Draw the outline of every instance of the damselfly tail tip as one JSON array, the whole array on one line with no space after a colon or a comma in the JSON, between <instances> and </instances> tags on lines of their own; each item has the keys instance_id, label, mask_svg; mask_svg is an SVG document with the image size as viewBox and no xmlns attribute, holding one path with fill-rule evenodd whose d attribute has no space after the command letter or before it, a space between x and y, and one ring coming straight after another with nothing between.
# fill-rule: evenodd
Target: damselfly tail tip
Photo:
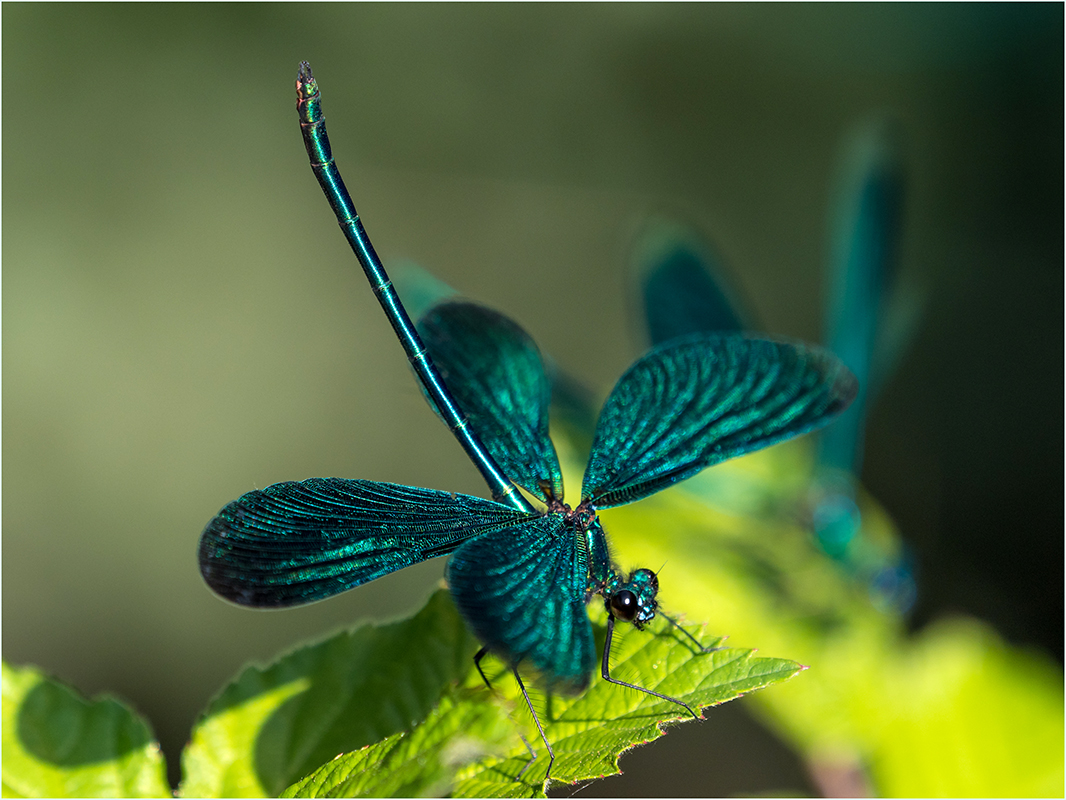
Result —
<instances>
[{"instance_id":1,"label":"damselfly tail tip","mask_svg":"<svg viewBox=\"0 0 1066 800\"><path fill-rule=\"evenodd\" d=\"M310 66L307 61L301 61L296 82L297 91L302 95L309 97L314 94L316 87L314 77Z\"/></svg>"}]
</instances>

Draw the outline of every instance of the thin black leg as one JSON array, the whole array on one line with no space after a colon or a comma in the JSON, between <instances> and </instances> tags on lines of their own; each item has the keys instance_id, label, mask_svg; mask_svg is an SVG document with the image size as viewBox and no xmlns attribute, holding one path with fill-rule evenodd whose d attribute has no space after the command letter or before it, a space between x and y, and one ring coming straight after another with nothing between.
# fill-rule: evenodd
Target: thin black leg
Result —
<instances>
[{"instance_id":1,"label":"thin black leg","mask_svg":"<svg viewBox=\"0 0 1066 800\"><path fill-rule=\"evenodd\" d=\"M699 650L701 654L705 654L726 649L722 646L710 647L705 647L689 632L682 627L676 620L660 612L658 616L661 616L673 625L693 642Z\"/></svg>"},{"instance_id":2,"label":"thin black leg","mask_svg":"<svg viewBox=\"0 0 1066 800\"><path fill-rule=\"evenodd\" d=\"M484 656L488 653L487 648L483 647L474 655L474 662L477 669L485 684L491 693L495 691L488 679L483 671L480 663Z\"/></svg>"},{"instance_id":3,"label":"thin black leg","mask_svg":"<svg viewBox=\"0 0 1066 800\"><path fill-rule=\"evenodd\" d=\"M542 740L544 743L549 754L549 761L544 781L548 781L550 778L551 769L555 759L554 751L547 739L538 716L532 704L529 696L516 668L512 667L512 671L526 701L528 707L536 724ZM536 759L536 755L527 742L526 745L530 750L532 758L516 777L516 781L526 772Z\"/></svg>"},{"instance_id":4,"label":"thin black leg","mask_svg":"<svg viewBox=\"0 0 1066 800\"><path fill-rule=\"evenodd\" d=\"M533 709L523 684L515 671L515 676L532 713L551 757L549 764L549 774L552 760L554 762L554 754L544 735L538 718ZM515 781L519 781L524 774L537 759L537 754L523 734L519 731L519 735L531 758L515 777ZM490 692L496 694L495 690L490 683L481 666L481 661L488 652L487 648L483 647L474 655L474 663L479 673Z\"/></svg>"},{"instance_id":5,"label":"thin black leg","mask_svg":"<svg viewBox=\"0 0 1066 800\"><path fill-rule=\"evenodd\" d=\"M684 707L695 719L701 718L688 704L681 700L643 687L612 678L609 673L609 656L614 630L614 616L608 616L607 633L603 655L601 673L603 678L610 683L634 689Z\"/></svg>"}]
</instances>

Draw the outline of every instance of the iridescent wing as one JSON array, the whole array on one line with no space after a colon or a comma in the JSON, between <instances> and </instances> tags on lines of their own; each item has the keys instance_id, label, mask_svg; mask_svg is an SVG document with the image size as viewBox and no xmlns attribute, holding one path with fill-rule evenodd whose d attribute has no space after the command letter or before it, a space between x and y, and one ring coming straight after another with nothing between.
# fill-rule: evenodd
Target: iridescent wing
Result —
<instances>
[{"instance_id":1,"label":"iridescent wing","mask_svg":"<svg viewBox=\"0 0 1066 800\"><path fill-rule=\"evenodd\" d=\"M456 290L413 261L402 259L389 261L389 272L398 294L410 318L417 320L433 306L445 300L456 298L458 294Z\"/></svg>"},{"instance_id":2,"label":"iridescent wing","mask_svg":"<svg viewBox=\"0 0 1066 800\"><path fill-rule=\"evenodd\" d=\"M509 318L482 306L462 301L446 301L431 308L417 323L418 331L453 397L486 448L509 478L542 500L563 496L562 476L557 457L548 434L548 413L551 389L537 346L528 334Z\"/></svg>"},{"instance_id":3,"label":"iridescent wing","mask_svg":"<svg viewBox=\"0 0 1066 800\"><path fill-rule=\"evenodd\" d=\"M410 565L451 552L472 537L508 527L531 517L505 505L472 496L380 482L314 477L305 481L279 483L248 493L224 507L209 523L200 537L199 565L206 583L218 594L240 605L263 607L292 606L323 599Z\"/></svg>"},{"instance_id":4,"label":"iridescent wing","mask_svg":"<svg viewBox=\"0 0 1066 800\"><path fill-rule=\"evenodd\" d=\"M837 358L822 348L796 343L710 334L697 334L673 340L654 349L631 366L614 388L601 413L583 483L582 498L601 508L632 502L686 478L711 465L793 437L822 426L851 402L857 390L855 378Z\"/></svg>"},{"instance_id":5,"label":"iridescent wing","mask_svg":"<svg viewBox=\"0 0 1066 800\"><path fill-rule=\"evenodd\" d=\"M737 332L750 327L749 315L742 313L736 291L730 286L720 257L715 248L693 229L671 219L656 216L646 224L635 241L631 258L631 270L638 285L651 343L657 345L679 336L702 332Z\"/></svg>"},{"instance_id":6,"label":"iridescent wing","mask_svg":"<svg viewBox=\"0 0 1066 800\"><path fill-rule=\"evenodd\" d=\"M489 533L466 542L448 559L447 581L458 608L481 642L491 651L513 664L529 663L538 668L550 686L558 691L578 692L587 687L596 660L593 636L585 604L588 575L587 557L574 532L559 514L547 514L506 530Z\"/></svg>"}]
</instances>

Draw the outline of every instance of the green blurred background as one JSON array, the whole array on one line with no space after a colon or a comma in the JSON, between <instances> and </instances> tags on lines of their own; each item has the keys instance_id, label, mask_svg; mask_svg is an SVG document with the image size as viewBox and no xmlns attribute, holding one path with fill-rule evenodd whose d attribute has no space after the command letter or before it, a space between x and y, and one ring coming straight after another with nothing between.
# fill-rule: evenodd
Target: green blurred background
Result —
<instances>
[{"instance_id":1,"label":"green blurred background","mask_svg":"<svg viewBox=\"0 0 1066 800\"><path fill-rule=\"evenodd\" d=\"M420 606L443 569L439 561L412 568L325 603L282 613L249 612L211 596L196 571L196 537L217 509L243 492L281 480L338 474L482 494L479 477L426 406L308 168L296 121L293 82L301 58L315 67L339 165L382 257L414 259L458 289L512 315L567 369L603 393L639 351L624 283L626 242L641 214L665 209L682 213L712 234L768 332L820 339L830 195L845 133L872 113L896 118L905 137L908 186L898 267L928 294L925 316L909 355L871 414L863 478L917 553L919 592L913 627L961 610L991 621L1007 639L1063 657L1063 578L1061 356L1063 253L1063 7L1059 5L387 5L31 5L3 4L3 657L16 664L34 663L90 694L107 689L129 699L155 726L176 779L178 753L198 712L239 666L360 620L402 617ZM705 767L693 795L812 790L797 758L742 711L728 707L650 747L665 782L685 768L686 751Z\"/></svg>"}]
</instances>

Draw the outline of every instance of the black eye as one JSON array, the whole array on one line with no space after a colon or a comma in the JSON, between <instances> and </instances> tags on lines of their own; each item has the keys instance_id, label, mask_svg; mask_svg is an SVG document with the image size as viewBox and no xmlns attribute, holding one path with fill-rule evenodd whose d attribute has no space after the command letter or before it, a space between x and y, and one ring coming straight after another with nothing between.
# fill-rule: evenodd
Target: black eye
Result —
<instances>
[{"instance_id":1,"label":"black eye","mask_svg":"<svg viewBox=\"0 0 1066 800\"><path fill-rule=\"evenodd\" d=\"M626 589L615 593L611 598L610 605L612 614L619 619L625 622L632 622L636 615L638 610L638 604L636 596L632 591Z\"/></svg>"}]
</instances>

